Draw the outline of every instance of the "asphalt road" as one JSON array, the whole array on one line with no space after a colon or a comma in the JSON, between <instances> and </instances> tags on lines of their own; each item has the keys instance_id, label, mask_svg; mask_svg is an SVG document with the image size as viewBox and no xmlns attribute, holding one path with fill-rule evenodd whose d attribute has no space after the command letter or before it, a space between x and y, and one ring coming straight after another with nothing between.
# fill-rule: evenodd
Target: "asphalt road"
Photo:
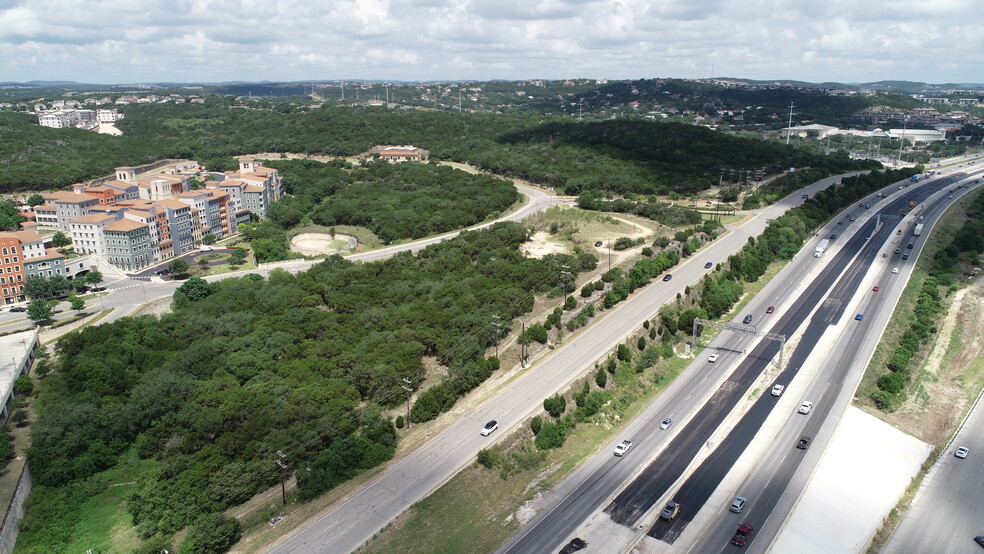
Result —
<instances>
[{"instance_id":1,"label":"asphalt road","mask_svg":"<svg viewBox=\"0 0 984 554\"><path fill-rule=\"evenodd\" d=\"M955 438L938 460L925 479L920 490L905 517L883 550L887 554L918 552L981 553L982 548L972 541L975 536L984 535L984 487L982 464L984 457L984 411L979 404ZM958 446L970 447L970 452L966 459L955 458L954 452Z\"/></svg>"},{"instance_id":2,"label":"asphalt road","mask_svg":"<svg viewBox=\"0 0 984 554\"><path fill-rule=\"evenodd\" d=\"M728 411L728 397L742 398L750 384L779 349L775 343L763 343L756 348L722 385L711 401L707 403L684 430L675 436L663 453L607 509L613 519L632 526L647 511L670 498L666 493L701 451ZM532 552L549 551L578 528L603 501L624 483L608 466L612 464L628 464L622 461L612 461L605 451L595 457L608 462L588 462L587 469L568 479L578 484L561 495L561 501L551 507L513 538L503 552ZM813 309L804 307L808 302L815 305L853 256L867 242L864 238L874 226L870 221L830 266L807 289L809 298L802 298L790 306L778 306L786 315L769 331L791 335ZM639 444L634 456L639 460L648 459L646 452L665 446L667 440L656 430L662 417L674 412L665 400L657 399L654 405L662 405L660 409L647 411L645 423L632 426L629 436ZM708 495L706 491L685 500L673 495L683 506L682 516L672 525L664 524L665 529L656 528L654 534L675 538L703 502L699 497ZM752 313L754 320L771 316L762 315L766 305L777 305L794 284L777 279L766 288ZM720 338L730 334L729 345L718 352L741 352L748 338L725 331ZM776 382L789 383L800 365L797 360L791 360ZM837 308L844 309L835 302L819 318L824 329L830 325ZM682 393L695 396L690 377L699 372L689 370L683 376ZM897 215L904 201L891 197L884 212ZM696 365L705 376L710 369L705 352ZM720 477L712 477L709 483L694 488L714 490ZM854 270L853 283L844 286L850 290L862 274L862 267ZM748 428L733 435L750 441ZM912 191L905 200L928 194ZM812 258L796 261L792 266L811 263ZM766 407L773 398L769 395L761 405ZM671 388L664 396L681 394ZM727 362L727 353L714 369ZM729 452L731 448L721 446L718 452ZM691 404L699 404L701 393L697 391L698 399ZM887 229L895 226L890 223L882 228ZM708 350L720 347L712 343ZM677 426L685 423L677 417ZM724 469L725 474L731 466L729 462ZM864 210L854 209L856 216ZM622 460L631 460L631 453Z\"/></svg>"}]
</instances>

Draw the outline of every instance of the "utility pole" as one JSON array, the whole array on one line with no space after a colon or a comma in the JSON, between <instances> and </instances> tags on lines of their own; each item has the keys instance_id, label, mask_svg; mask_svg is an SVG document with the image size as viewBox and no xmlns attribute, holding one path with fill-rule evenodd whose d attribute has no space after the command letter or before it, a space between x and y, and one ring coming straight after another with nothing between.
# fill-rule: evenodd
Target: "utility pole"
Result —
<instances>
[{"instance_id":1,"label":"utility pole","mask_svg":"<svg viewBox=\"0 0 984 554\"><path fill-rule=\"evenodd\" d=\"M568 279L571 274L569 270L569 266L563 264L561 273L562 279L565 295L565 307L568 299L568 287L567 285Z\"/></svg>"},{"instance_id":2,"label":"utility pole","mask_svg":"<svg viewBox=\"0 0 984 554\"><path fill-rule=\"evenodd\" d=\"M275 461L281 470L282 499L282 505L285 507L286 503L285 474L287 469L287 466L284 461L286 458L286 456L282 450L278 450L276 454L280 457Z\"/></svg>"},{"instance_id":3,"label":"utility pole","mask_svg":"<svg viewBox=\"0 0 984 554\"><path fill-rule=\"evenodd\" d=\"M608 269L610 272L611 266L611 253L612 243L612 239L610 236L608 243Z\"/></svg>"},{"instance_id":4,"label":"utility pole","mask_svg":"<svg viewBox=\"0 0 984 554\"><path fill-rule=\"evenodd\" d=\"M403 378L403 384L400 386L408 393L407 400L407 408L406 424L408 430L410 427L410 401L412 394L412 390L411 386L412 382L409 378Z\"/></svg>"},{"instance_id":5,"label":"utility pole","mask_svg":"<svg viewBox=\"0 0 984 554\"><path fill-rule=\"evenodd\" d=\"M788 145L790 140L791 130L791 123L793 112L793 110L792 112L794 105L792 101L790 104L789 120L787 130L787 135L786 144Z\"/></svg>"},{"instance_id":6,"label":"utility pole","mask_svg":"<svg viewBox=\"0 0 984 554\"><path fill-rule=\"evenodd\" d=\"M521 351L520 352L520 358L521 368L525 368L526 354L526 350L527 346L526 341L529 340L525 338L525 321L521 320L522 329L520 337L524 338L520 342Z\"/></svg>"},{"instance_id":7,"label":"utility pole","mask_svg":"<svg viewBox=\"0 0 984 554\"><path fill-rule=\"evenodd\" d=\"M903 129L902 133L900 137L900 145L899 149L897 162L897 166L900 166L901 160L902 150L904 145L906 126L907 128L908 114L904 118L904 122Z\"/></svg>"},{"instance_id":8,"label":"utility pole","mask_svg":"<svg viewBox=\"0 0 984 554\"><path fill-rule=\"evenodd\" d=\"M500 334L500 328L502 324L500 322L500 317L497 315L492 315L493 320L492 324L495 329L495 355L497 359L499 356L498 346Z\"/></svg>"}]
</instances>

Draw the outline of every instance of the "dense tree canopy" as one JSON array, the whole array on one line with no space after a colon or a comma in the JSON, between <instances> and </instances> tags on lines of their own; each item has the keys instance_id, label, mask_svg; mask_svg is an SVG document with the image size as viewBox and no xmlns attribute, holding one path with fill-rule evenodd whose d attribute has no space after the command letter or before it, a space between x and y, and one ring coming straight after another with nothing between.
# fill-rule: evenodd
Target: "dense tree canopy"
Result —
<instances>
[{"instance_id":1,"label":"dense tree canopy","mask_svg":"<svg viewBox=\"0 0 984 554\"><path fill-rule=\"evenodd\" d=\"M391 456L396 443L391 423L379 418L377 405L397 405L404 400L403 378L419 386L424 376L423 355L434 356L448 367L450 402L498 367L498 361L482 359L494 339L493 314L506 324L532 308L535 294L558 287L564 266L576 273L597 263L593 256L551 255L539 260L526 258L518 249L527 237L522 224L504 223L427 248L416 256L406 253L380 263L354 264L335 256L297 276L277 270L266 280L254 276L211 283L188 280L175 295L176 311L160 318L145 316L87 328L60 340L61 369L41 382L44 394L28 455L37 485L65 486L112 466L132 448L142 457L158 459L160 470L141 476L128 506L140 534L170 533L207 514L244 501L279 478L276 450L285 451L292 466L307 468L298 475L303 497L310 497Z\"/></svg>"}]
</instances>

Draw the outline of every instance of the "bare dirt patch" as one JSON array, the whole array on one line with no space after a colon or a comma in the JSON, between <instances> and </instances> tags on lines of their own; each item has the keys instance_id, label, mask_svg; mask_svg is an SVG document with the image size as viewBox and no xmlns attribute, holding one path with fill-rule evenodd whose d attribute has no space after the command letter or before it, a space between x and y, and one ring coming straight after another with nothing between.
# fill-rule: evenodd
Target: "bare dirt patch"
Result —
<instances>
[{"instance_id":1,"label":"bare dirt patch","mask_svg":"<svg viewBox=\"0 0 984 554\"><path fill-rule=\"evenodd\" d=\"M892 414L876 414L892 425L917 438L931 444L942 444L948 439L958 421L979 389L979 384L973 379L965 379L964 375L970 368L973 361L982 355L984 344L980 331L984 326L984 285L976 283L955 293L950 309L940 325L934 344L906 401Z\"/></svg>"},{"instance_id":2,"label":"bare dirt patch","mask_svg":"<svg viewBox=\"0 0 984 554\"><path fill-rule=\"evenodd\" d=\"M532 238L526 243L519 248L531 257L537 258L541 258L549 254L569 253L570 248L566 245L555 242L547 232L541 231L534 234Z\"/></svg>"},{"instance_id":3,"label":"bare dirt patch","mask_svg":"<svg viewBox=\"0 0 984 554\"><path fill-rule=\"evenodd\" d=\"M348 235L338 234L333 235L317 233L302 233L293 237L290 242L290 250L296 252L309 256L324 255L330 255L346 251L353 251L358 245L358 240L354 237Z\"/></svg>"}]
</instances>

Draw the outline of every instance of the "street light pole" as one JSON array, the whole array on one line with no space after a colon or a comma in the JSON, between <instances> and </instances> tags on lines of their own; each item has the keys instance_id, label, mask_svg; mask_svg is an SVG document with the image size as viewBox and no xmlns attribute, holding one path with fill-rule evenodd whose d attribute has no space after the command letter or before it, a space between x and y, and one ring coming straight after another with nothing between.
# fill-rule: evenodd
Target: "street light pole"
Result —
<instances>
[{"instance_id":1,"label":"street light pole","mask_svg":"<svg viewBox=\"0 0 984 554\"><path fill-rule=\"evenodd\" d=\"M907 128L908 114L904 118L904 122L903 129L902 133L900 137L900 145L899 149L897 162L897 166L900 166L901 160L902 150L904 145L906 126Z\"/></svg>"}]
</instances>

